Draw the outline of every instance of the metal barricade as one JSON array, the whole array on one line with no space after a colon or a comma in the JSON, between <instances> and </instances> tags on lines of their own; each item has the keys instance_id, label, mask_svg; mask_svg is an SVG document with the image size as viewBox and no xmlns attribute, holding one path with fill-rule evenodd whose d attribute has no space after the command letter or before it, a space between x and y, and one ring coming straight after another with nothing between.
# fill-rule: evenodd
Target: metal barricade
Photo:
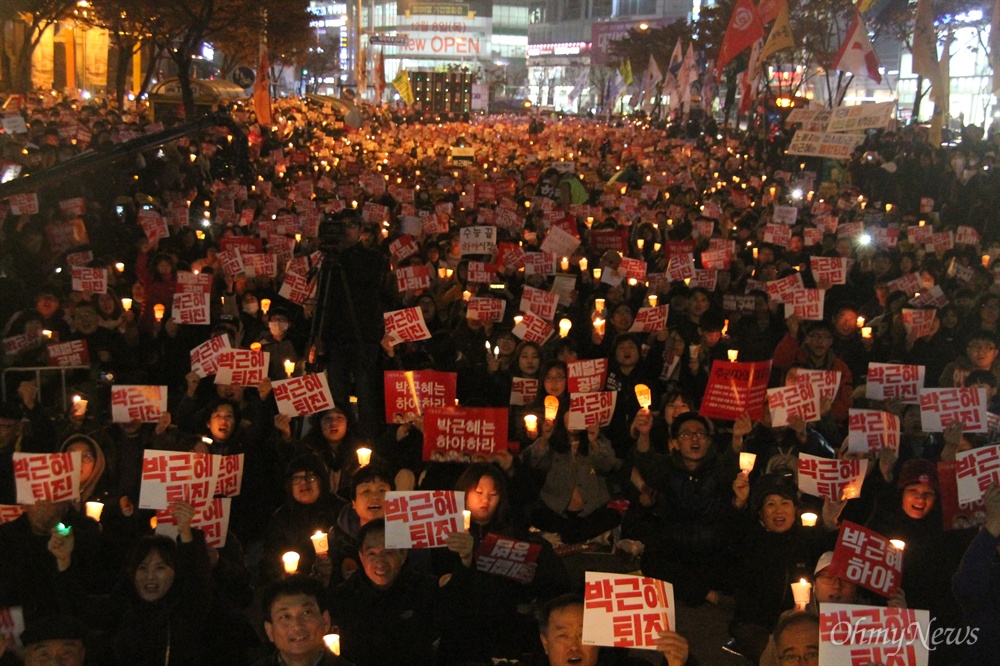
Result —
<instances>
[{"instance_id":1,"label":"metal barricade","mask_svg":"<svg viewBox=\"0 0 1000 666\"><path fill-rule=\"evenodd\" d=\"M15 367L5 368L2 373L2 399L6 403L8 390L7 374L10 372L23 373L34 373L38 390L37 401L42 402L42 383L41 378L43 373L52 373L56 372L60 373L62 400L62 406L64 414L68 409L67 395L66 372L89 371L92 367L89 365L77 365L75 366L62 366L56 367L48 366L26 367Z\"/></svg>"}]
</instances>

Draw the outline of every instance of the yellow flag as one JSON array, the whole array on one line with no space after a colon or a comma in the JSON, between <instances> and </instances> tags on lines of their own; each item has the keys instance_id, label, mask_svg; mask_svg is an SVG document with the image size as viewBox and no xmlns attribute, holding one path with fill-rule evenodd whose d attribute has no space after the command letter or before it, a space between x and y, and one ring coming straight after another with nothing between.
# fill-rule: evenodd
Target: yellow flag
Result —
<instances>
[{"instance_id":1,"label":"yellow flag","mask_svg":"<svg viewBox=\"0 0 1000 666\"><path fill-rule=\"evenodd\" d=\"M400 69L392 83L397 90L400 96L407 105L413 104L414 100L414 96L408 74L405 70Z\"/></svg>"},{"instance_id":2,"label":"yellow flag","mask_svg":"<svg viewBox=\"0 0 1000 666\"><path fill-rule=\"evenodd\" d=\"M627 59L620 65L620 72L625 85L631 85L633 81L633 77L631 65L629 59Z\"/></svg>"},{"instance_id":3,"label":"yellow flag","mask_svg":"<svg viewBox=\"0 0 1000 666\"><path fill-rule=\"evenodd\" d=\"M774 53L787 48L795 48L795 43L790 24L788 6L786 2L782 7L777 17L761 53L761 60L765 59Z\"/></svg>"},{"instance_id":4,"label":"yellow flag","mask_svg":"<svg viewBox=\"0 0 1000 666\"><path fill-rule=\"evenodd\" d=\"M874 0L859 0L857 3L857 8L859 12L863 14L869 10L874 2Z\"/></svg>"}]
</instances>

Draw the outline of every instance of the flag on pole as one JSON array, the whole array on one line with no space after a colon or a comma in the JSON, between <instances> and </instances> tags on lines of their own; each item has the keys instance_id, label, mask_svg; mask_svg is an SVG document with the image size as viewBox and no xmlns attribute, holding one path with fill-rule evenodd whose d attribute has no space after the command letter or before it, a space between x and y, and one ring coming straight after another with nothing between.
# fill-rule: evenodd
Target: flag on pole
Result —
<instances>
[{"instance_id":1,"label":"flag on pole","mask_svg":"<svg viewBox=\"0 0 1000 666\"><path fill-rule=\"evenodd\" d=\"M761 60L765 59L777 52L789 48L794 48L795 44L794 37L791 28L787 3L783 3L779 13L761 52Z\"/></svg>"},{"instance_id":2,"label":"flag on pole","mask_svg":"<svg viewBox=\"0 0 1000 666\"><path fill-rule=\"evenodd\" d=\"M392 83L403 100L408 106L414 103L414 97L411 84L407 72L401 68L393 80Z\"/></svg>"},{"instance_id":3,"label":"flag on pole","mask_svg":"<svg viewBox=\"0 0 1000 666\"><path fill-rule=\"evenodd\" d=\"M574 104L585 88L589 87L589 81L590 71L589 67L585 67L575 81L573 89L570 92L568 96L568 100L570 104Z\"/></svg>"},{"instance_id":4,"label":"flag on pole","mask_svg":"<svg viewBox=\"0 0 1000 666\"><path fill-rule=\"evenodd\" d=\"M373 71L375 91L375 104L382 104L386 84L385 73L384 48L380 48L379 52L375 59Z\"/></svg>"},{"instance_id":5,"label":"flag on pole","mask_svg":"<svg viewBox=\"0 0 1000 666\"><path fill-rule=\"evenodd\" d=\"M787 0L760 0L757 9L758 15L762 24L765 25L774 20L780 15L781 11L788 11Z\"/></svg>"},{"instance_id":6,"label":"flag on pole","mask_svg":"<svg viewBox=\"0 0 1000 666\"><path fill-rule=\"evenodd\" d=\"M367 75L367 55L365 47L361 47L358 51L355 63L355 78L357 82L357 88L358 100L363 99L367 89L368 84Z\"/></svg>"},{"instance_id":7,"label":"flag on pole","mask_svg":"<svg viewBox=\"0 0 1000 666\"><path fill-rule=\"evenodd\" d=\"M931 5L931 0L918 0L912 47L912 69L917 75L929 80L931 85L930 97L935 100L942 91L941 69L937 54L937 36L934 25L933 9Z\"/></svg>"},{"instance_id":8,"label":"flag on pole","mask_svg":"<svg viewBox=\"0 0 1000 666\"><path fill-rule=\"evenodd\" d=\"M647 69L648 78L649 78L648 90L646 94L646 111L650 112L656 104L657 99L660 95L662 90L661 85L663 81L663 76L654 57L650 53Z\"/></svg>"},{"instance_id":9,"label":"flag on pole","mask_svg":"<svg viewBox=\"0 0 1000 666\"><path fill-rule=\"evenodd\" d=\"M738 111L741 114L748 112L756 98L756 92L759 82L761 69L760 64L761 60L760 56L762 41L758 40L753 46L749 57L748 66L741 76L741 91L742 95L740 105Z\"/></svg>"},{"instance_id":10,"label":"flag on pole","mask_svg":"<svg viewBox=\"0 0 1000 666\"><path fill-rule=\"evenodd\" d=\"M629 58L627 59L620 65L619 72L625 86L631 85L634 79Z\"/></svg>"},{"instance_id":11,"label":"flag on pole","mask_svg":"<svg viewBox=\"0 0 1000 666\"><path fill-rule=\"evenodd\" d=\"M991 19L990 42L989 58L992 71L992 87L994 95L1000 97L1000 0L995 0Z\"/></svg>"},{"instance_id":12,"label":"flag on pole","mask_svg":"<svg viewBox=\"0 0 1000 666\"><path fill-rule=\"evenodd\" d=\"M737 0L726 30L717 60L716 71L721 73L727 64L740 53L764 37L764 30L752 0Z\"/></svg>"},{"instance_id":13,"label":"flag on pole","mask_svg":"<svg viewBox=\"0 0 1000 666\"><path fill-rule=\"evenodd\" d=\"M607 104L607 108L612 109L618 98L622 93L626 86L620 70L616 70L613 75L609 79L609 83Z\"/></svg>"},{"instance_id":14,"label":"flag on pole","mask_svg":"<svg viewBox=\"0 0 1000 666\"><path fill-rule=\"evenodd\" d=\"M663 92L669 95L669 110L675 110L680 105L681 89L678 78L683 62L684 53L681 41L679 38L672 53L666 74L666 81Z\"/></svg>"},{"instance_id":15,"label":"flag on pole","mask_svg":"<svg viewBox=\"0 0 1000 666\"><path fill-rule=\"evenodd\" d=\"M692 85L697 78L696 64L693 46L693 42L690 42L678 73L678 84L684 113L690 112Z\"/></svg>"},{"instance_id":16,"label":"flag on pole","mask_svg":"<svg viewBox=\"0 0 1000 666\"><path fill-rule=\"evenodd\" d=\"M270 78L266 39L262 31L257 75L255 81L253 99L257 122L262 125L270 125L272 121L270 91Z\"/></svg>"},{"instance_id":17,"label":"flag on pole","mask_svg":"<svg viewBox=\"0 0 1000 666\"><path fill-rule=\"evenodd\" d=\"M866 76L877 83L881 83L882 79L879 69L879 62L869 39L866 26L859 13L855 11L847 31L845 39L833 61L831 68L846 72L850 72L858 76Z\"/></svg>"}]
</instances>

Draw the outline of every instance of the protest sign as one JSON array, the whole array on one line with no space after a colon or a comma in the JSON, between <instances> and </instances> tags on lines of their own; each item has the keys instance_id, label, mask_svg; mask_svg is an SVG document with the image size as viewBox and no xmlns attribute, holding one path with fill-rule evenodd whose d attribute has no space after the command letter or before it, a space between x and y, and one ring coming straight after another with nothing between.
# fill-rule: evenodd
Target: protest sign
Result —
<instances>
[{"instance_id":1,"label":"protest sign","mask_svg":"<svg viewBox=\"0 0 1000 666\"><path fill-rule=\"evenodd\" d=\"M883 448L888 448L898 452L900 437L900 421L898 416L885 411L866 409L858 409L850 408L849 416L848 452L862 454L869 453L874 455L880 452Z\"/></svg>"},{"instance_id":2,"label":"protest sign","mask_svg":"<svg viewBox=\"0 0 1000 666\"><path fill-rule=\"evenodd\" d=\"M811 383L802 382L796 384L767 390L767 400L771 417L772 427L788 426L790 418L801 417L806 423L820 420L820 394Z\"/></svg>"},{"instance_id":3,"label":"protest sign","mask_svg":"<svg viewBox=\"0 0 1000 666\"><path fill-rule=\"evenodd\" d=\"M833 370L811 370L803 368L791 368L786 375L786 381L792 384L810 383L815 387L821 399L827 399L833 402L841 387L842 372Z\"/></svg>"},{"instance_id":4,"label":"protest sign","mask_svg":"<svg viewBox=\"0 0 1000 666\"><path fill-rule=\"evenodd\" d=\"M87 341L83 339L59 343L52 343L47 346L48 357L50 366L59 367L64 367L86 365L90 364Z\"/></svg>"},{"instance_id":5,"label":"protest sign","mask_svg":"<svg viewBox=\"0 0 1000 666\"><path fill-rule=\"evenodd\" d=\"M985 523L987 516L985 502L983 498L972 501L960 502L959 497L957 477L957 461L939 461L937 465L938 473L938 496L937 500L940 504L944 530L952 530L967 529L971 527L980 527ZM968 485L966 489L973 495L978 491L978 481L974 484L968 481L975 475L971 474L967 480Z\"/></svg>"},{"instance_id":6,"label":"protest sign","mask_svg":"<svg viewBox=\"0 0 1000 666\"><path fill-rule=\"evenodd\" d=\"M78 452L43 454L13 452L12 457L17 504L32 505L41 502L57 502L80 499L80 493L82 454Z\"/></svg>"},{"instance_id":7,"label":"protest sign","mask_svg":"<svg viewBox=\"0 0 1000 666\"><path fill-rule=\"evenodd\" d=\"M803 493L837 502L859 496L870 461L866 459L827 459L799 452L798 457L798 487Z\"/></svg>"},{"instance_id":8,"label":"protest sign","mask_svg":"<svg viewBox=\"0 0 1000 666\"><path fill-rule=\"evenodd\" d=\"M676 622L673 586L666 582L644 576L587 571L585 575L583 628L583 644L589 645L654 649L661 633L676 630Z\"/></svg>"},{"instance_id":9,"label":"protest sign","mask_svg":"<svg viewBox=\"0 0 1000 666\"><path fill-rule=\"evenodd\" d=\"M281 380L272 381L272 391L277 404L279 413L290 417L303 416L327 410L335 407L325 371Z\"/></svg>"},{"instance_id":10,"label":"protest sign","mask_svg":"<svg viewBox=\"0 0 1000 666\"><path fill-rule=\"evenodd\" d=\"M579 394L599 392L604 388L608 370L608 358L598 358L578 361L571 361L567 363L568 373L567 391L571 394Z\"/></svg>"},{"instance_id":11,"label":"protest sign","mask_svg":"<svg viewBox=\"0 0 1000 666\"><path fill-rule=\"evenodd\" d=\"M854 604L821 603L820 608L820 629L819 664L843 666L867 666L871 664L881 664L897 666L928 666L928 649L922 639L933 632L929 611L903 608L869 606Z\"/></svg>"},{"instance_id":12,"label":"protest sign","mask_svg":"<svg viewBox=\"0 0 1000 666\"><path fill-rule=\"evenodd\" d=\"M401 342L412 342L427 339L431 337L420 308L414 307L384 313L383 318L386 337L391 345L395 346Z\"/></svg>"},{"instance_id":13,"label":"protest sign","mask_svg":"<svg viewBox=\"0 0 1000 666\"><path fill-rule=\"evenodd\" d=\"M424 414L424 438L423 459L439 461L468 461L476 457L491 456L507 449L508 410L504 408L473 408L449 406L450 407L428 407Z\"/></svg>"},{"instance_id":14,"label":"protest sign","mask_svg":"<svg viewBox=\"0 0 1000 666\"><path fill-rule=\"evenodd\" d=\"M96 294L103 294L108 292L108 270L101 268L73 267L71 271L72 275L72 287L73 291L89 292Z\"/></svg>"},{"instance_id":15,"label":"protest sign","mask_svg":"<svg viewBox=\"0 0 1000 666\"><path fill-rule=\"evenodd\" d=\"M957 387L953 388L920 389L919 402L921 414L921 429L925 432L943 432L944 428L953 423L961 423L965 433L988 433L987 408L988 402L985 388L968 388Z\"/></svg>"},{"instance_id":16,"label":"protest sign","mask_svg":"<svg viewBox=\"0 0 1000 666\"><path fill-rule=\"evenodd\" d=\"M594 425L605 426L609 424L613 415L617 399L617 391L597 391L599 392L571 395L570 401L568 429L573 430L582 430Z\"/></svg>"},{"instance_id":17,"label":"protest sign","mask_svg":"<svg viewBox=\"0 0 1000 666\"><path fill-rule=\"evenodd\" d=\"M755 420L762 418L764 405L771 368L771 360L758 362L735 362L717 361L713 363L704 397L699 409L699 414L707 418L716 418L724 420L735 420L745 413Z\"/></svg>"},{"instance_id":18,"label":"protest sign","mask_svg":"<svg viewBox=\"0 0 1000 666\"><path fill-rule=\"evenodd\" d=\"M957 483L959 505L965 505L980 501L992 484L1000 485L1000 446L994 445L960 452L956 455L955 464L955 475Z\"/></svg>"},{"instance_id":19,"label":"protest sign","mask_svg":"<svg viewBox=\"0 0 1000 666\"><path fill-rule=\"evenodd\" d=\"M173 293L171 316L172 321L179 324L196 325L210 325L210 310L209 295L205 293Z\"/></svg>"},{"instance_id":20,"label":"protest sign","mask_svg":"<svg viewBox=\"0 0 1000 666\"><path fill-rule=\"evenodd\" d=\"M227 335L219 335L199 345L190 351L190 357L191 370L195 372L202 378L215 374L218 368L218 354L222 351L230 348L229 339Z\"/></svg>"},{"instance_id":21,"label":"protest sign","mask_svg":"<svg viewBox=\"0 0 1000 666\"><path fill-rule=\"evenodd\" d=\"M481 572L500 576L525 585L533 581L537 567L536 561L542 549L541 544L517 540L489 532L484 538L474 555L474 568Z\"/></svg>"},{"instance_id":22,"label":"protest sign","mask_svg":"<svg viewBox=\"0 0 1000 666\"><path fill-rule=\"evenodd\" d=\"M503 320L506 306L506 301L497 298L473 297L469 302L467 308L467 318L474 319L483 322L499 322Z\"/></svg>"},{"instance_id":23,"label":"protest sign","mask_svg":"<svg viewBox=\"0 0 1000 666\"><path fill-rule=\"evenodd\" d=\"M216 495L234 496L240 494L244 464L244 454L223 456L203 453L147 449L143 455L139 508L147 509L165 509L173 502L184 501L196 506L203 505Z\"/></svg>"},{"instance_id":24,"label":"protest sign","mask_svg":"<svg viewBox=\"0 0 1000 666\"><path fill-rule=\"evenodd\" d=\"M540 345L544 344L554 332L554 327L544 320L532 313L528 312L523 315L522 321L513 328L512 333L517 337L526 341L536 342Z\"/></svg>"},{"instance_id":25,"label":"protest sign","mask_svg":"<svg viewBox=\"0 0 1000 666\"><path fill-rule=\"evenodd\" d=\"M457 373L424 370L420 371L384 371L385 418L387 423L399 423L423 414L429 407L445 407L455 405Z\"/></svg>"},{"instance_id":26,"label":"protest sign","mask_svg":"<svg viewBox=\"0 0 1000 666\"><path fill-rule=\"evenodd\" d=\"M654 332L666 328L668 315L668 305L661 305L656 307L641 307L636 314L632 325L629 330L630 333L637 332Z\"/></svg>"},{"instance_id":27,"label":"protest sign","mask_svg":"<svg viewBox=\"0 0 1000 666\"><path fill-rule=\"evenodd\" d=\"M558 306L558 294L552 293L528 286L523 287L522 296L520 303L520 310L524 312L530 312L547 321L551 321L555 317L555 312Z\"/></svg>"},{"instance_id":28,"label":"protest sign","mask_svg":"<svg viewBox=\"0 0 1000 666\"><path fill-rule=\"evenodd\" d=\"M392 549L429 548L446 546L447 537L452 533L462 531L464 526L463 515L457 492L451 491L418 491L414 492L390 491L385 495L385 548Z\"/></svg>"},{"instance_id":29,"label":"protest sign","mask_svg":"<svg viewBox=\"0 0 1000 666\"><path fill-rule=\"evenodd\" d=\"M538 380L529 378L513 377L509 404L519 406L531 404L534 400L538 391Z\"/></svg>"},{"instance_id":30,"label":"protest sign","mask_svg":"<svg viewBox=\"0 0 1000 666\"><path fill-rule=\"evenodd\" d=\"M824 299L825 291L821 289L792 289L784 294L784 307L786 319L794 314L801 320L821 321L824 316Z\"/></svg>"},{"instance_id":31,"label":"protest sign","mask_svg":"<svg viewBox=\"0 0 1000 666\"><path fill-rule=\"evenodd\" d=\"M238 349L232 349L219 352L216 358L217 363L215 384L235 386L256 386L267 377L270 356L269 352Z\"/></svg>"},{"instance_id":32,"label":"protest sign","mask_svg":"<svg viewBox=\"0 0 1000 666\"><path fill-rule=\"evenodd\" d=\"M129 423L137 421L144 423L155 423L167 409L167 386L133 385L113 385L111 392L112 414L112 423Z\"/></svg>"},{"instance_id":33,"label":"protest sign","mask_svg":"<svg viewBox=\"0 0 1000 666\"><path fill-rule=\"evenodd\" d=\"M492 255L496 248L496 227L488 226L474 226L460 228L460 253L463 255Z\"/></svg>"},{"instance_id":34,"label":"protest sign","mask_svg":"<svg viewBox=\"0 0 1000 666\"><path fill-rule=\"evenodd\" d=\"M889 539L872 530L848 521L843 521L837 540L832 562L828 570L830 574L850 581L886 598L890 597L899 589L902 578L902 562L903 552L890 543Z\"/></svg>"},{"instance_id":35,"label":"protest sign","mask_svg":"<svg viewBox=\"0 0 1000 666\"><path fill-rule=\"evenodd\" d=\"M888 364L870 362L868 368L866 391L866 398L874 400L881 400L898 399L907 404L919 404L919 394L924 385L925 367L916 365Z\"/></svg>"},{"instance_id":36,"label":"protest sign","mask_svg":"<svg viewBox=\"0 0 1000 666\"><path fill-rule=\"evenodd\" d=\"M191 523L191 528L200 530L203 534L206 546L214 548L221 548L225 546L228 533L231 504L232 500L228 497L218 497L196 507L195 513ZM156 534L165 536L173 540L178 537L177 521L171 509L157 509L156 514Z\"/></svg>"},{"instance_id":37,"label":"protest sign","mask_svg":"<svg viewBox=\"0 0 1000 666\"><path fill-rule=\"evenodd\" d=\"M814 256L810 258L810 267L814 278L817 283L824 282L831 286L836 285L842 285L846 284L851 262L850 258L834 257L820 257Z\"/></svg>"}]
</instances>

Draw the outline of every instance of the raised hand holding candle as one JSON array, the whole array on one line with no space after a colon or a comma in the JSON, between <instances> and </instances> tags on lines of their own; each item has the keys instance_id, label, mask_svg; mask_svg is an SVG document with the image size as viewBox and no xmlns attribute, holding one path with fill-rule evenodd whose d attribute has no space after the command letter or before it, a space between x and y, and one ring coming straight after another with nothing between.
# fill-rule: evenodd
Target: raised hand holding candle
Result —
<instances>
[{"instance_id":1,"label":"raised hand holding candle","mask_svg":"<svg viewBox=\"0 0 1000 666\"><path fill-rule=\"evenodd\" d=\"M651 392L649 387L644 384L637 384L635 387L635 394L638 402L643 409L649 409L651 402Z\"/></svg>"},{"instance_id":2,"label":"raised hand holding candle","mask_svg":"<svg viewBox=\"0 0 1000 666\"><path fill-rule=\"evenodd\" d=\"M545 415L545 420L550 422L555 420L559 409L559 401L557 397L551 395L546 397L544 401Z\"/></svg>"},{"instance_id":3,"label":"raised hand holding candle","mask_svg":"<svg viewBox=\"0 0 1000 666\"><path fill-rule=\"evenodd\" d=\"M72 415L77 418L81 418L86 415L88 400L84 399L78 395L74 395L72 399L73 406L72 411Z\"/></svg>"},{"instance_id":4,"label":"raised hand holding candle","mask_svg":"<svg viewBox=\"0 0 1000 666\"><path fill-rule=\"evenodd\" d=\"M282 561L285 573L290 574L297 573L300 556L297 552L290 551L284 553L282 556Z\"/></svg>"},{"instance_id":5,"label":"raised hand holding candle","mask_svg":"<svg viewBox=\"0 0 1000 666\"><path fill-rule=\"evenodd\" d=\"M739 465L742 472L749 474L754 467L756 459L756 454L747 452L740 452Z\"/></svg>"},{"instance_id":6,"label":"raised hand holding candle","mask_svg":"<svg viewBox=\"0 0 1000 666\"><path fill-rule=\"evenodd\" d=\"M463 518L464 530L468 532L471 527L471 510L463 510L462 515L463 513Z\"/></svg>"},{"instance_id":7,"label":"raised hand holding candle","mask_svg":"<svg viewBox=\"0 0 1000 666\"><path fill-rule=\"evenodd\" d=\"M321 531L318 531L310 537L312 544L317 555L326 555L329 551L328 534Z\"/></svg>"},{"instance_id":8,"label":"raised hand holding candle","mask_svg":"<svg viewBox=\"0 0 1000 666\"><path fill-rule=\"evenodd\" d=\"M605 333L605 319L598 317L593 322L595 332L602 337Z\"/></svg>"}]
</instances>

